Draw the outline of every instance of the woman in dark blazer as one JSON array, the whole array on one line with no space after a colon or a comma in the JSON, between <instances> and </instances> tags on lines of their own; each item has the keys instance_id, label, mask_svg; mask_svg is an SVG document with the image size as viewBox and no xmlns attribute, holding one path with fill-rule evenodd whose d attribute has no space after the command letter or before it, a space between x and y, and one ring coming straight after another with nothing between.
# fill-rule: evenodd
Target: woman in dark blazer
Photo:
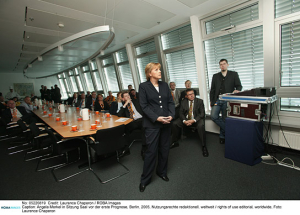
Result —
<instances>
[{"instance_id":1,"label":"woman in dark blazer","mask_svg":"<svg viewBox=\"0 0 300 215\"><path fill-rule=\"evenodd\" d=\"M143 126L145 131L147 150L145 153L143 171L139 188L140 192L144 192L145 188L151 181L152 174L154 170L156 161L156 157L158 153L158 163L156 169L156 174L165 181L169 181L167 174L167 167L171 133L171 121L175 115L175 105L169 88L167 83L158 80L161 79L160 63L148 63L145 70L147 81L139 85L139 95L140 105L144 113L143 118Z\"/></svg>"},{"instance_id":2,"label":"woman in dark blazer","mask_svg":"<svg viewBox=\"0 0 300 215\"><path fill-rule=\"evenodd\" d=\"M109 110L110 108L107 102L103 100L103 96L102 94L98 94L97 97L95 104L94 112L95 111Z\"/></svg>"}]
</instances>

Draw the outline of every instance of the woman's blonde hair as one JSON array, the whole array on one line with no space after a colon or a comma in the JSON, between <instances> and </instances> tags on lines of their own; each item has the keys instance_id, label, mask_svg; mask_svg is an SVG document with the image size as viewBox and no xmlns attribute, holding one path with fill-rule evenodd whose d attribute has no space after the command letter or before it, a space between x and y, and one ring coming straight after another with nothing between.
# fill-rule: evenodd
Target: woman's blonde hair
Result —
<instances>
[{"instance_id":1,"label":"woman's blonde hair","mask_svg":"<svg viewBox=\"0 0 300 215\"><path fill-rule=\"evenodd\" d=\"M159 68L161 68L161 64L159 63L155 63L151 62L147 64L145 68L145 73L147 81L151 80L150 79L150 72L155 68L161 69Z\"/></svg>"}]
</instances>

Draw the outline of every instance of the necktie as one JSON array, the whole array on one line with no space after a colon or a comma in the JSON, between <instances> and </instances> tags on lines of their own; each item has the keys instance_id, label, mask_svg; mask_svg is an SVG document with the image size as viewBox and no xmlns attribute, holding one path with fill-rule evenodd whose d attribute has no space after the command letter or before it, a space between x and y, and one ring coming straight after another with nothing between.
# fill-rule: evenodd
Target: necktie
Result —
<instances>
[{"instance_id":1,"label":"necktie","mask_svg":"<svg viewBox=\"0 0 300 215\"><path fill-rule=\"evenodd\" d=\"M17 118L17 110L16 107L13 111L13 118Z\"/></svg>"},{"instance_id":2,"label":"necktie","mask_svg":"<svg viewBox=\"0 0 300 215\"><path fill-rule=\"evenodd\" d=\"M191 120L192 119L193 107L193 101L190 101L190 104L188 116L188 120Z\"/></svg>"},{"instance_id":3,"label":"necktie","mask_svg":"<svg viewBox=\"0 0 300 215\"><path fill-rule=\"evenodd\" d=\"M101 109L104 109L104 104L100 103Z\"/></svg>"},{"instance_id":4,"label":"necktie","mask_svg":"<svg viewBox=\"0 0 300 215\"><path fill-rule=\"evenodd\" d=\"M93 100L93 105L91 106L94 106L95 102L95 100Z\"/></svg>"},{"instance_id":5,"label":"necktie","mask_svg":"<svg viewBox=\"0 0 300 215\"><path fill-rule=\"evenodd\" d=\"M174 94L172 90L171 93L173 98L173 102L175 99L174 98Z\"/></svg>"},{"instance_id":6,"label":"necktie","mask_svg":"<svg viewBox=\"0 0 300 215\"><path fill-rule=\"evenodd\" d=\"M127 105L128 107L128 109L130 114L130 118L133 119L134 117L133 118L134 113L132 108L132 104L131 103Z\"/></svg>"}]
</instances>

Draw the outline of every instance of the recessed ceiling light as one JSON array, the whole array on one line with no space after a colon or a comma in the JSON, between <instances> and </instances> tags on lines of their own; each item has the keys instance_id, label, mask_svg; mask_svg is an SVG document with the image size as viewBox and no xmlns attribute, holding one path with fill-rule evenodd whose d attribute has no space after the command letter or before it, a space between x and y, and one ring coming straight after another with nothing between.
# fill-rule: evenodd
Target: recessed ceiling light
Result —
<instances>
[{"instance_id":1,"label":"recessed ceiling light","mask_svg":"<svg viewBox=\"0 0 300 215\"><path fill-rule=\"evenodd\" d=\"M31 36L26 36L27 39L31 38L29 37Z\"/></svg>"},{"instance_id":2,"label":"recessed ceiling light","mask_svg":"<svg viewBox=\"0 0 300 215\"><path fill-rule=\"evenodd\" d=\"M64 28L64 24L63 23L59 23L57 24L59 28Z\"/></svg>"}]
</instances>

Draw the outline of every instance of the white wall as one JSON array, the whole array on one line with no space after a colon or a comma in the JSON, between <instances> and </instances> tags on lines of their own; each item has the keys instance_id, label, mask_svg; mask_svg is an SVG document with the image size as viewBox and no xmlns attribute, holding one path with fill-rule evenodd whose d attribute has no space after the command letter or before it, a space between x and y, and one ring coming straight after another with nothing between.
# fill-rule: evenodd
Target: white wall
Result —
<instances>
[{"instance_id":1,"label":"white wall","mask_svg":"<svg viewBox=\"0 0 300 215\"><path fill-rule=\"evenodd\" d=\"M28 79L23 76L23 74L17 73L1 73L0 78L0 92L2 92L4 96L9 92L9 88L11 85L12 87L14 83L33 83L34 87L34 91L35 95L40 96L40 94L39 90L41 85L45 85L50 89L51 86L54 86L54 84L58 84L58 81L56 77L52 77L41 79Z\"/></svg>"}]
</instances>

